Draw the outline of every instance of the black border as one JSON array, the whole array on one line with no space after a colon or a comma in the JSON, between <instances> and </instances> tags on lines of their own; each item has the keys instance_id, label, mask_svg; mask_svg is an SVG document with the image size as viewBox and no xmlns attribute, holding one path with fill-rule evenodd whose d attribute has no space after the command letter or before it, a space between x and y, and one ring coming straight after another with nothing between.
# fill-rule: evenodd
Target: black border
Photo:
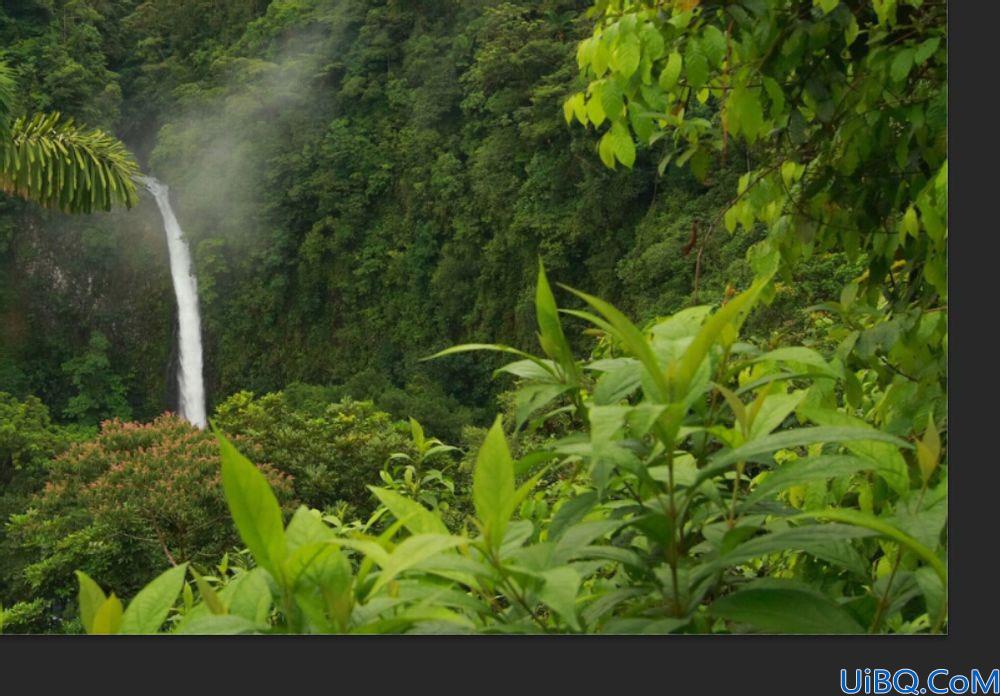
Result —
<instances>
[{"instance_id":1,"label":"black border","mask_svg":"<svg viewBox=\"0 0 1000 696\"><path fill-rule=\"evenodd\" d=\"M950 228L959 232L950 245L950 294L958 309L950 311L950 355L957 345L960 358L949 360L950 521L950 624L948 636L828 637L785 636L537 637L237 637L233 638L8 636L0 639L0 682L5 693L20 693L19 680L46 693L61 685L88 692L166 690L205 693L210 689L248 689L248 693L316 691L332 694L347 688L380 694L396 691L475 694L514 690L520 693L662 693L839 694L839 669L908 667L923 675L937 667L959 673L976 667L987 672L1000 664L995 628L1000 622L1000 587L991 555L1000 505L1000 465L995 454L1000 402L993 377L998 289L1000 257L986 247L998 234L998 158L993 156L999 110L994 107L1000 23L992 21L1000 4L992 0L950 0L949 5L949 145L953 152L950 168Z\"/></svg>"}]
</instances>

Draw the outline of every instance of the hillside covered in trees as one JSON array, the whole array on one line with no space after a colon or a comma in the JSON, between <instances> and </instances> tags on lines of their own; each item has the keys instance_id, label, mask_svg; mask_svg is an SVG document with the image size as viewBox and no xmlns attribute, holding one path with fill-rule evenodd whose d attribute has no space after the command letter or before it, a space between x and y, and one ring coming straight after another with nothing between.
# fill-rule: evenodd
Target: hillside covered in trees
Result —
<instances>
[{"instance_id":1,"label":"hillside covered in trees","mask_svg":"<svg viewBox=\"0 0 1000 696\"><path fill-rule=\"evenodd\" d=\"M659 3L625 0L17 0L0 8L0 139L0 366L0 629L18 632L794 632L939 632L946 626L947 52L944 4L927 0L677 0ZM118 172L151 174L166 183L192 253L199 297L210 430L198 430L177 415L177 315L162 221L150 194L111 182ZM92 138L108 169L78 179L80 191L101 190L108 205L44 198L46 174L32 184L28 164L71 175L73 138ZM59 113L91 132L32 135L27 118Z\"/></svg>"}]
</instances>

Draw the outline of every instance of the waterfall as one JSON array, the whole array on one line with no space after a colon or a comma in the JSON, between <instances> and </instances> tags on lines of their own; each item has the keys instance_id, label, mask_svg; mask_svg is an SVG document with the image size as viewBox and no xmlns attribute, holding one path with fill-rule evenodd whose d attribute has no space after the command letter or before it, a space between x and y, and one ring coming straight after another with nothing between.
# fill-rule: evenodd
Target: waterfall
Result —
<instances>
[{"instance_id":1,"label":"waterfall","mask_svg":"<svg viewBox=\"0 0 1000 696\"><path fill-rule=\"evenodd\" d=\"M153 194L163 219L168 246L170 268L178 309L179 333L179 361L178 378L180 415L198 428L206 427L206 411L203 375L203 359L197 281L193 274L190 250L170 203L168 186L151 177L139 177L139 181Z\"/></svg>"}]
</instances>

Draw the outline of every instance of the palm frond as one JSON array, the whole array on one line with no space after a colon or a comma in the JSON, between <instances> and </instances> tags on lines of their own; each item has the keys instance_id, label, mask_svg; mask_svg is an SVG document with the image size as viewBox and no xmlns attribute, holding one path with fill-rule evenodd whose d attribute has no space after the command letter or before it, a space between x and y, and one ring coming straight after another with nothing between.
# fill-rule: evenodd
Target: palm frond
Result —
<instances>
[{"instance_id":1,"label":"palm frond","mask_svg":"<svg viewBox=\"0 0 1000 696\"><path fill-rule=\"evenodd\" d=\"M18 118L11 124L7 137L0 139L0 190L15 194L43 205L69 212L91 212L96 209L109 210L116 203L130 208L137 200L133 178L139 171L134 159L122 143L110 135L98 129L83 129L75 125L71 119L62 120L58 112Z\"/></svg>"}]
</instances>

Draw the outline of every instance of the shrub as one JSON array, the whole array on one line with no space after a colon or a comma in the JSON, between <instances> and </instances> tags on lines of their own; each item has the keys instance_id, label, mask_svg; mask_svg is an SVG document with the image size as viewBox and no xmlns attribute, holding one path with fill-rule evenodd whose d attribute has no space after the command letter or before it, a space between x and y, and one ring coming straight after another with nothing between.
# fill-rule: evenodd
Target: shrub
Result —
<instances>
[{"instance_id":1,"label":"shrub","mask_svg":"<svg viewBox=\"0 0 1000 696\"><path fill-rule=\"evenodd\" d=\"M332 512L336 507L341 515L348 513L345 504L357 515L366 515L375 508L366 485L379 483L380 472L392 453L415 453L404 424L395 422L387 413L377 410L371 402L346 399L336 403L323 402L318 391L315 398L304 398L299 387L295 405L283 391L257 397L248 391L236 393L218 406L213 423L226 434L239 439L240 446L253 460L270 462L292 476L296 498L312 507Z\"/></svg>"},{"instance_id":2,"label":"shrub","mask_svg":"<svg viewBox=\"0 0 1000 696\"><path fill-rule=\"evenodd\" d=\"M6 604L6 625L16 630L29 624L30 620L38 617L38 612L29 612L17 605L13 587L22 576L24 567L30 561L22 556L8 538L5 526L10 517L27 509L31 497L44 486L48 460L64 450L80 433L52 424L48 409L37 397L29 397L22 401L8 394L0 393L0 603Z\"/></svg>"},{"instance_id":3,"label":"shrub","mask_svg":"<svg viewBox=\"0 0 1000 696\"><path fill-rule=\"evenodd\" d=\"M113 370L111 360L108 355L110 343L102 333L95 331L90 335L87 351L65 362L62 366L63 371L72 383L76 391L76 395L69 399L64 415L84 425L96 426L101 420L113 418L131 418L131 410L126 395L126 387L120 376Z\"/></svg>"},{"instance_id":4,"label":"shrub","mask_svg":"<svg viewBox=\"0 0 1000 696\"><path fill-rule=\"evenodd\" d=\"M99 574L121 594L135 591L157 571L176 563L217 558L238 541L228 516L220 482L218 449L212 436L167 413L147 424L106 421L96 439L75 444L51 462L45 487L30 500L30 509L13 517L8 530L20 556L35 559L24 568L20 589L33 597L42 596L60 604L70 593L69 575L76 568ZM290 500L291 484L287 476L264 464L261 468L280 497Z\"/></svg>"}]
</instances>

